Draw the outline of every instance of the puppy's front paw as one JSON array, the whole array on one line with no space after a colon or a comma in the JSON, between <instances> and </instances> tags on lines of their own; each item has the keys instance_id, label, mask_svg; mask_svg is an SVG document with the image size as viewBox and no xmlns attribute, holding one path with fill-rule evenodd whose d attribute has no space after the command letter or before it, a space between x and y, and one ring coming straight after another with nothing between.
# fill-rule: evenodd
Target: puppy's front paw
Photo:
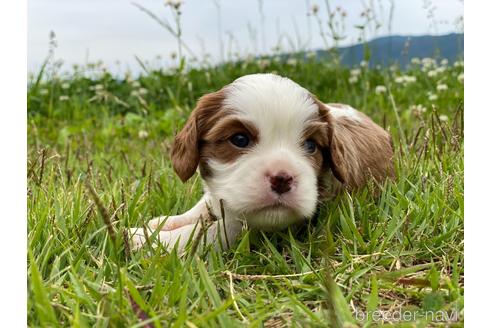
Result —
<instances>
[{"instance_id":1,"label":"puppy's front paw","mask_svg":"<svg viewBox=\"0 0 492 328\"><path fill-rule=\"evenodd\" d=\"M145 233L143 228L129 228L128 231L130 242L130 246L132 251L138 250L138 249L142 248L146 241ZM149 235L149 232L146 234Z\"/></svg>"},{"instance_id":2,"label":"puppy's front paw","mask_svg":"<svg viewBox=\"0 0 492 328\"><path fill-rule=\"evenodd\" d=\"M147 226L151 229L154 230L167 231L171 231L192 223L196 220L186 215L181 215L177 216L162 216L151 220L147 222Z\"/></svg>"}]
</instances>

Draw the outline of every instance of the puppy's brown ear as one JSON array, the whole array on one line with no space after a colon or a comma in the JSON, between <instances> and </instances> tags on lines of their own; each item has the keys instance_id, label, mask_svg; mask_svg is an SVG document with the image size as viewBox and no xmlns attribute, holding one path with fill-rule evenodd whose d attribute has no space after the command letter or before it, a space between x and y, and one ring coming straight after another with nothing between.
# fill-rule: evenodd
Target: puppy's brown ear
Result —
<instances>
[{"instance_id":1,"label":"puppy's brown ear","mask_svg":"<svg viewBox=\"0 0 492 328\"><path fill-rule=\"evenodd\" d=\"M337 179L350 189L354 189L363 186L369 179L373 178L380 182L386 178L393 176L393 167L392 160L393 154L390 135L363 113L357 112L357 119L342 116L335 118L329 113L329 107L317 100L314 101L318 104L320 117L328 123L329 131L329 146L325 156L334 175ZM335 104L332 106L340 106L340 110L348 110L347 106Z\"/></svg>"},{"instance_id":2,"label":"puppy's brown ear","mask_svg":"<svg viewBox=\"0 0 492 328\"><path fill-rule=\"evenodd\" d=\"M201 97L181 131L176 136L171 151L171 159L174 170L181 180L184 182L191 178L196 171L200 160L200 141L204 132L214 124L214 117L219 111L222 105L225 95L223 89L216 92L211 93Z\"/></svg>"}]
</instances>

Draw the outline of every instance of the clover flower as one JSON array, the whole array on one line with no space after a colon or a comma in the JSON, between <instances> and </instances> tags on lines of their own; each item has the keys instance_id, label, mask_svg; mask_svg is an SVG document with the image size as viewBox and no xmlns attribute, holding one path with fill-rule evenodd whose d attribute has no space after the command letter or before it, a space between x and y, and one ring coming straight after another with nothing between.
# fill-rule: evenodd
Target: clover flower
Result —
<instances>
[{"instance_id":1,"label":"clover flower","mask_svg":"<svg viewBox=\"0 0 492 328\"><path fill-rule=\"evenodd\" d=\"M295 66L297 64L297 60L294 58L289 58L286 63L288 64L286 65Z\"/></svg>"},{"instance_id":2,"label":"clover flower","mask_svg":"<svg viewBox=\"0 0 492 328\"><path fill-rule=\"evenodd\" d=\"M448 90L448 86L445 84L442 83L437 85L437 90L438 92L442 92Z\"/></svg>"},{"instance_id":3,"label":"clover flower","mask_svg":"<svg viewBox=\"0 0 492 328\"><path fill-rule=\"evenodd\" d=\"M357 68L352 69L350 71L350 75L352 76L356 76L356 77L360 75L361 73L361 69Z\"/></svg>"},{"instance_id":4,"label":"clover flower","mask_svg":"<svg viewBox=\"0 0 492 328\"><path fill-rule=\"evenodd\" d=\"M427 75L428 75L428 77L432 78L437 76L438 74L437 70L430 70Z\"/></svg>"},{"instance_id":5,"label":"clover flower","mask_svg":"<svg viewBox=\"0 0 492 328\"><path fill-rule=\"evenodd\" d=\"M460 83L464 83L464 73L460 73L457 78Z\"/></svg>"},{"instance_id":6,"label":"clover flower","mask_svg":"<svg viewBox=\"0 0 492 328\"><path fill-rule=\"evenodd\" d=\"M149 133L148 132L144 130L140 130L138 133L138 137L141 139L146 139L149 135Z\"/></svg>"},{"instance_id":7,"label":"clover flower","mask_svg":"<svg viewBox=\"0 0 492 328\"><path fill-rule=\"evenodd\" d=\"M349 77L348 81L350 84L354 84L358 82L358 77L355 75L353 75Z\"/></svg>"},{"instance_id":8,"label":"clover flower","mask_svg":"<svg viewBox=\"0 0 492 328\"><path fill-rule=\"evenodd\" d=\"M412 105L410 106L410 110L417 116L419 116L427 111L427 108L420 104L416 105Z\"/></svg>"},{"instance_id":9,"label":"clover flower","mask_svg":"<svg viewBox=\"0 0 492 328\"><path fill-rule=\"evenodd\" d=\"M417 81L417 80L416 76L408 75L404 75L403 78L405 83L413 83Z\"/></svg>"},{"instance_id":10,"label":"clover flower","mask_svg":"<svg viewBox=\"0 0 492 328\"><path fill-rule=\"evenodd\" d=\"M315 51L311 51L307 53L306 56L307 58L312 59L317 57L317 55Z\"/></svg>"},{"instance_id":11,"label":"clover flower","mask_svg":"<svg viewBox=\"0 0 492 328\"><path fill-rule=\"evenodd\" d=\"M445 72L447 68L445 67L447 66L441 66L437 68L436 67L436 72L440 74Z\"/></svg>"},{"instance_id":12,"label":"clover flower","mask_svg":"<svg viewBox=\"0 0 492 328\"><path fill-rule=\"evenodd\" d=\"M377 87L376 85L375 92L377 94L382 94L387 92L387 88L383 85L378 85Z\"/></svg>"},{"instance_id":13,"label":"clover flower","mask_svg":"<svg viewBox=\"0 0 492 328\"><path fill-rule=\"evenodd\" d=\"M415 76L407 75L401 75L403 76L399 76L395 77L395 83L399 84L403 84L405 85L410 84L416 82L416 78Z\"/></svg>"},{"instance_id":14,"label":"clover flower","mask_svg":"<svg viewBox=\"0 0 492 328\"><path fill-rule=\"evenodd\" d=\"M425 59L424 57L421 61L423 67L422 67L424 71L429 69L435 66L436 66L436 64L435 59L427 57Z\"/></svg>"},{"instance_id":15,"label":"clover flower","mask_svg":"<svg viewBox=\"0 0 492 328\"><path fill-rule=\"evenodd\" d=\"M449 119L447 115L439 115L439 120L443 122L447 122Z\"/></svg>"},{"instance_id":16,"label":"clover flower","mask_svg":"<svg viewBox=\"0 0 492 328\"><path fill-rule=\"evenodd\" d=\"M428 92L428 97L429 101L434 101L438 99L438 98L437 94L431 93L433 92Z\"/></svg>"},{"instance_id":17,"label":"clover flower","mask_svg":"<svg viewBox=\"0 0 492 328\"><path fill-rule=\"evenodd\" d=\"M271 63L272 62L268 59L259 59L258 61L257 59L257 64L260 69L264 69L268 67Z\"/></svg>"}]
</instances>

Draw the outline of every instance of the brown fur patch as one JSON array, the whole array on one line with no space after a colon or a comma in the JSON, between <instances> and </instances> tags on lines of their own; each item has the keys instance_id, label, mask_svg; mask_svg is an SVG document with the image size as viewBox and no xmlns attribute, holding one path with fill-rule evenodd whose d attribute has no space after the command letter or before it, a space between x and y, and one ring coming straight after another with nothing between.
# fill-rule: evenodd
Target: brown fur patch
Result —
<instances>
[{"instance_id":1,"label":"brown fur patch","mask_svg":"<svg viewBox=\"0 0 492 328\"><path fill-rule=\"evenodd\" d=\"M330 115L326 106L314 97L314 102L318 105L321 119L328 123L328 130L329 146L325 148L324 152L326 162L330 166L334 176L343 184L350 189L354 189L362 186L370 180L374 178L377 182L381 182L388 177L393 177L394 173L392 160L393 152L389 133L376 124L368 117L364 113L358 112L361 122L342 117L336 119ZM328 104L331 106L342 108L347 106L342 104Z\"/></svg>"},{"instance_id":2,"label":"brown fur patch","mask_svg":"<svg viewBox=\"0 0 492 328\"><path fill-rule=\"evenodd\" d=\"M257 143L259 133L255 126L251 123L233 116L234 112L222 106L225 96L225 88L218 91L208 94L199 99L196 107L192 112L189 118L183 128L177 135L173 144L171 152L171 157L173 165L175 171L183 182L189 179L195 172L199 165L201 175L206 178L211 175L211 171L207 163L207 159L213 158L222 162L231 162L248 150L237 147L230 143L229 138L238 133L244 133L248 135L252 143Z\"/></svg>"},{"instance_id":3,"label":"brown fur patch","mask_svg":"<svg viewBox=\"0 0 492 328\"><path fill-rule=\"evenodd\" d=\"M258 141L259 132L253 124L243 120L241 120L233 116L221 117L216 124L205 134L202 145L200 147L200 157L205 163L206 160L211 158L219 161L223 163L228 163L232 162L240 156L248 151L248 149ZM230 142L230 138L236 133L243 133L249 136L250 140L250 146L247 148L240 148L235 146ZM201 172L203 176L205 172Z\"/></svg>"},{"instance_id":4,"label":"brown fur patch","mask_svg":"<svg viewBox=\"0 0 492 328\"><path fill-rule=\"evenodd\" d=\"M223 89L206 95L200 98L195 108L188 119L183 128L176 136L171 151L171 158L174 170L183 182L189 179L195 172L200 161L200 155L199 148L204 132L209 130L215 125L219 118L223 118L228 113L222 108L222 104L225 98L225 92Z\"/></svg>"}]
</instances>

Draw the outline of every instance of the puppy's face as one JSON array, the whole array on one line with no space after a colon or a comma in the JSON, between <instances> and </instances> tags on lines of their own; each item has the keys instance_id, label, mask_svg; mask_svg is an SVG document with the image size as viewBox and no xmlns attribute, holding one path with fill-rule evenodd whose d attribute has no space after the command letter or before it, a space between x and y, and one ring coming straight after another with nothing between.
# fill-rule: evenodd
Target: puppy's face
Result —
<instances>
[{"instance_id":1,"label":"puppy's face","mask_svg":"<svg viewBox=\"0 0 492 328\"><path fill-rule=\"evenodd\" d=\"M242 77L217 92L202 97L182 131L177 135L172 152L173 166L183 182L191 177L198 166L207 190L214 198L223 200L226 207L245 219L250 227L269 230L283 227L313 215L318 199L318 183L324 170L328 169L330 130L328 114L321 104L305 89L288 79L268 74L256 74Z\"/></svg>"}]
</instances>

